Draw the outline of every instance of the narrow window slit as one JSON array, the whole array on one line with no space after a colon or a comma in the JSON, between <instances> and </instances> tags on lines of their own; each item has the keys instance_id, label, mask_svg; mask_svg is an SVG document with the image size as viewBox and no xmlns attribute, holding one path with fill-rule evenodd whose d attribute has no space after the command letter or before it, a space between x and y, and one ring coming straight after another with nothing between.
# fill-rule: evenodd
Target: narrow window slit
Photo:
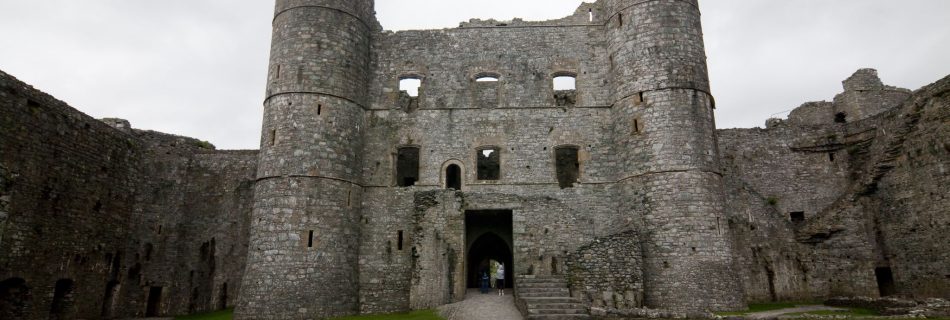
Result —
<instances>
[{"instance_id":1,"label":"narrow window slit","mask_svg":"<svg viewBox=\"0 0 950 320\"><path fill-rule=\"evenodd\" d=\"M397 250L402 251L403 249L403 244L404 234L403 230L398 230L397 235Z\"/></svg>"},{"instance_id":2,"label":"narrow window slit","mask_svg":"<svg viewBox=\"0 0 950 320\"><path fill-rule=\"evenodd\" d=\"M308 239L308 248L312 248L313 246L314 230L310 230L309 232Z\"/></svg>"}]
</instances>

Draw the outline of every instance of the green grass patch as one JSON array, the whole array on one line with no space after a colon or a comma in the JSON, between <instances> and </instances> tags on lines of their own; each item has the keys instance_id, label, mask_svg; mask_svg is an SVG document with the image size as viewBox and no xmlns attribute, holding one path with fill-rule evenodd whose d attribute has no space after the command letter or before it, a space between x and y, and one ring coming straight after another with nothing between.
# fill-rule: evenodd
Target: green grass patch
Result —
<instances>
[{"instance_id":1,"label":"green grass patch","mask_svg":"<svg viewBox=\"0 0 950 320\"><path fill-rule=\"evenodd\" d=\"M787 314L790 316L803 315L832 316L862 317L867 317L878 316L879 314L873 310L858 308L848 308L845 310L823 310L804 312Z\"/></svg>"},{"instance_id":2,"label":"green grass patch","mask_svg":"<svg viewBox=\"0 0 950 320\"><path fill-rule=\"evenodd\" d=\"M380 315L358 316L336 318L333 320L445 320L441 317L433 310L422 310L408 313Z\"/></svg>"},{"instance_id":3,"label":"green grass patch","mask_svg":"<svg viewBox=\"0 0 950 320\"><path fill-rule=\"evenodd\" d=\"M233 315L233 308L224 310L207 313L185 316L176 317L175 320L231 320Z\"/></svg>"},{"instance_id":4,"label":"green grass patch","mask_svg":"<svg viewBox=\"0 0 950 320\"><path fill-rule=\"evenodd\" d=\"M771 302L769 303L759 303L749 304L747 311L721 312L717 312L714 314L721 316L741 316L753 313L777 310L791 308L802 305L821 305L821 302Z\"/></svg>"}]
</instances>

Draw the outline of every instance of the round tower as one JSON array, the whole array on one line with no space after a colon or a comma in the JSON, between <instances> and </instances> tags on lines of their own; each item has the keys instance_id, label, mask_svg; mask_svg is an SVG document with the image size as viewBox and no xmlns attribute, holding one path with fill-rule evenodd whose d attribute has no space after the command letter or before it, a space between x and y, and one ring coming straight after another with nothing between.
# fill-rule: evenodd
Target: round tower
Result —
<instances>
[{"instance_id":1,"label":"round tower","mask_svg":"<svg viewBox=\"0 0 950 320\"><path fill-rule=\"evenodd\" d=\"M621 209L642 232L644 260L644 302L649 307L685 311L740 309L745 307L738 276L733 267L732 252L724 210L723 190L713 114L714 103L710 94L699 8L696 0L604 0L605 10L608 15L606 26L616 127L619 160Z\"/></svg>"},{"instance_id":2,"label":"round tower","mask_svg":"<svg viewBox=\"0 0 950 320\"><path fill-rule=\"evenodd\" d=\"M372 33L377 31L373 0L276 0L267 91L264 106L263 130L247 263L236 319L310 319L350 315L358 312L358 222L361 197L360 174L361 127L366 103Z\"/></svg>"}]
</instances>

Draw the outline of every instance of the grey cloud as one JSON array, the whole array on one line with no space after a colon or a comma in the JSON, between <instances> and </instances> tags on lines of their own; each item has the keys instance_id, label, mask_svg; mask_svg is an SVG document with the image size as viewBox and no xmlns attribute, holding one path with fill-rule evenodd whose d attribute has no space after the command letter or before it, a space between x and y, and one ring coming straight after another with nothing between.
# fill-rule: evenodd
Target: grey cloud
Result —
<instances>
[{"instance_id":1,"label":"grey cloud","mask_svg":"<svg viewBox=\"0 0 950 320\"><path fill-rule=\"evenodd\" d=\"M0 2L0 68L95 117L127 117L136 127L196 137L226 148L258 148L263 96L265 83L273 1L179 0L150 1L142 0L35 0ZM915 89L950 73L950 65L943 61L950 53L950 29L945 21L950 1L932 0L887 1L881 0L809 0L787 1L751 0L701 0L711 76L718 104L717 121L720 127L748 127L761 125L768 116L808 101L831 99L840 89L840 81L862 66L878 68L885 83ZM582 1L550 0L515 1L377 0L378 17L388 30L451 28L470 18L524 19L535 20L557 18L570 14Z\"/></svg>"}]
</instances>

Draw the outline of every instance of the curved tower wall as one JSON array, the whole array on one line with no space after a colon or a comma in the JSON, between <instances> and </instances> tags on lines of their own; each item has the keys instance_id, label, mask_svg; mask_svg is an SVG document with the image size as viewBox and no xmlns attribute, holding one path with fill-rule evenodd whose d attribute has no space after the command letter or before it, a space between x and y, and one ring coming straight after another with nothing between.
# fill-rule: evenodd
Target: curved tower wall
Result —
<instances>
[{"instance_id":1,"label":"curved tower wall","mask_svg":"<svg viewBox=\"0 0 950 320\"><path fill-rule=\"evenodd\" d=\"M614 102L621 212L631 216L643 233L645 305L650 307L686 311L736 309L745 308L737 274L734 270L731 245L728 241L728 226L724 214L723 185L719 168L712 98L710 94L698 3L694 0L606 0L608 52L611 63L612 98Z\"/></svg>"},{"instance_id":2,"label":"curved tower wall","mask_svg":"<svg viewBox=\"0 0 950 320\"><path fill-rule=\"evenodd\" d=\"M359 185L363 114L367 99L371 36L376 29L372 0L277 0L276 5L267 92L264 104L264 121L248 258L242 293L236 315L236 319L310 319L354 314L358 312L358 223L362 189Z\"/></svg>"}]
</instances>

